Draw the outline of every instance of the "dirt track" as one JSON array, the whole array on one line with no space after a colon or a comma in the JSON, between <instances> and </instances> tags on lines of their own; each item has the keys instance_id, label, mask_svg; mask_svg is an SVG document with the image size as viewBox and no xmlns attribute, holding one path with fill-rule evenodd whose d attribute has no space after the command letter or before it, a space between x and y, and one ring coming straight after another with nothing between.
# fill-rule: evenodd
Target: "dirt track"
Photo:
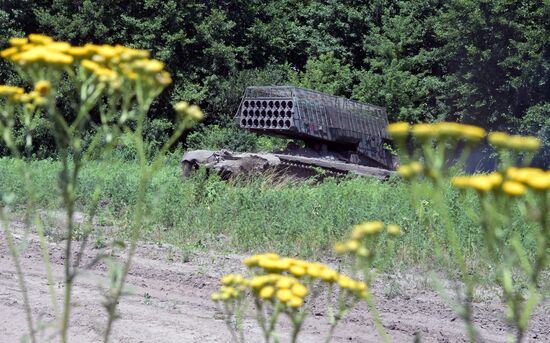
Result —
<instances>
[{"instance_id":1,"label":"dirt track","mask_svg":"<svg viewBox=\"0 0 550 343\"><path fill-rule=\"evenodd\" d=\"M192 254L188 263L171 249L149 244L141 244L128 280L130 295L124 297L119 307L121 318L115 325L113 342L164 342L168 343L195 342L230 342L230 337L215 306L209 299L209 294L216 289L219 275L241 271L240 261L242 256L219 256L212 253ZM388 286L380 283L373 287L383 322L393 342L413 342L415 332L419 332L424 342L465 342L463 325L435 292L430 290L413 276L402 276L398 280L400 290L395 297L388 297ZM99 303L102 299L100 287L105 281L105 267L100 265L78 278L74 296L74 313L71 328L71 342L101 342L101 331L106 319L105 312ZM26 327L21 298L11 259L8 255L4 239L0 236L0 343L18 342ZM53 318L48 295L45 272L41 264L41 256L38 246L37 238L31 235L28 247L22 257L35 318L48 322ZM378 342L376 332L365 306L359 306L336 329L335 342ZM501 318L502 306L495 299L476 304L475 318L483 338L488 342L505 342L506 327ZM550 307L547 303L540 305L534 318L526 342L550 342ZM327 329L326 318L317 313L306 322L305 330L300 337L302 342L320 342ZM56 278L61 281L63 260L62 244L50 243L50 251ZM244 325L250 337L249 342L261 342L260 333L252 320L247 320ZM16 233L21 233L21 224L16 222L13 228ZM88 259L97 254L98 250L87 250ZM56 288L61 293L61 285L57 283ZM46 337L42 337L40 342L48 341Z\"/></svg>"}]
</instances>

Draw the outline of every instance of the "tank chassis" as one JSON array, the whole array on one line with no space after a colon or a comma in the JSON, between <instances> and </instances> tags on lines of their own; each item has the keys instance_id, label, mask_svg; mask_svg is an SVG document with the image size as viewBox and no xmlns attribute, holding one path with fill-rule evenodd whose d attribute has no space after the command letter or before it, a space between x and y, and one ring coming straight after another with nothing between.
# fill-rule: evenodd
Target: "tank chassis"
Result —
<instances>
[{"instance_id":1,"label":"tank chassis","mask_svg":"<svg viewBox=\"0 0 550 343\"><path fill-rule=\"evenodd\" d=\"M291 86L254 86L246 89L236 113L235 119L239 127L256 133L302 140L306 148L290 147L279 153L234 153L226 151L214 152L204 150L187 152L181 161L184 177L200 165L220 173L225 177L262 172L271 169L298 176L311 176L320 170L329 175L344 175L350 173L373 176L382 179L387 178L396 167L398 161L385 146L392 143L385 129L388 123L387 115L384 108L315 91Z\"/></svg>"}]
</instances>

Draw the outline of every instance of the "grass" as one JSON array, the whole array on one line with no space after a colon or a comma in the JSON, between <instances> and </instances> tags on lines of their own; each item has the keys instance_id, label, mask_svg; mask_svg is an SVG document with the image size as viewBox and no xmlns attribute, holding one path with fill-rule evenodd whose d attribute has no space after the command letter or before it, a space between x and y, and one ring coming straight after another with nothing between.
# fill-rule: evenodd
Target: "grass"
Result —
<instances>
[{"instance_id":1,"label":"grass","mask_svg":"<svg viewBox=\"0 0 550 343\"><path fill-rule=\"evenodd\" d=\"M352 178L341 180L328 180L322 183L274 184L267 178L256 178L238 182L226 182L214 177L207 178L201 172L189 179L181 180L177 156L171 156L155 177L147 194L147 223L144 229L146 239L161 243L169 243L186 250L202 249L241 253L246 252L275 251L283 254L314 258L328 255L334 242L343 239L353 225L366 220L379 220L400 225L404 233L395 246L394 265L424 265L433 268L434 250L430 237L438 240L445 247L443 230L438 227L438 216L431 208L431 202L420 194L421 210L413 210L407 186L398 179L382 182L368 178ZM134 162L116 159L89 162L82 171L78 190L78 207L85 212L96 187L101 187L101 207L98 223L116 227L118 236L124 236L136 194L139 168ZM461 247L475 262L482 240L482 234L474 218L470 218L470 212L475 212L476 204L473 197L459 198L455 192L449 191L447 200L452 205L454 220L457 224ZM56 209L60 204L59 195L53 194L60 164L53 160L29 161L38 207ZM15 195L15 205L23 205L25 201L22 184L14 162L11 158L1 158L0 163L0 193ZM95 240L99 246L108 243L111 235L99 231ZM534 243L527 229L524 237L526 245ZM524 228L526 224L518 222L516 227Z\"/></svg>"}]
</instances>

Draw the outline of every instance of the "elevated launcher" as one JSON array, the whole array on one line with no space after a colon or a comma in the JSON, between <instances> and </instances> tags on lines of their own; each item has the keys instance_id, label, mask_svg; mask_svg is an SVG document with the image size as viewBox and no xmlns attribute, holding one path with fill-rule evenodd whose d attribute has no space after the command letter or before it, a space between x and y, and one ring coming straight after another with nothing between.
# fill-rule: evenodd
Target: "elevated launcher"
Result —
<instances>
[{"instance_id":1,"label":"elevated launcher","mask_svg":"<svg viewBox=\"0 0 550 343\"><path fill-rule=\"evenodd\" d=\"M348 162L394 170L394 160L390 152L384 147L384 143L390 143L391 139L385 129L388 124L385 108L355 101L311 90L289 86L264 86L260 87L247 87L235 117L240 127L254 132L303 140L307 146L319 151L328 152L335 152L347 158Z\"/></svg>"}]
</instances>

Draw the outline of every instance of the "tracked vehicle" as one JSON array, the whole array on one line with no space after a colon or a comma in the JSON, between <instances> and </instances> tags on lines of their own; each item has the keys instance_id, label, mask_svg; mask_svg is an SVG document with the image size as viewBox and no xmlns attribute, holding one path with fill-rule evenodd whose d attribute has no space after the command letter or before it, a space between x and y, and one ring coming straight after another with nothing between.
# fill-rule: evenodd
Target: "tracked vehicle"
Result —
<instances>
[{"instance_id":1,"label":"tracked vehicle","mask_svg":"<svg viewBox=\"0 0 550 343\"><path fill-rule=\"evenodd\" d=\"M387 148L391 143L391 139L385 130L388 123L387 115L384 108L315 91L291 86L267 86L263 87L247 87L236 113L235 118L240 128L257 133L283 137L303 141L305 147L288 147L285 151L269 153L236 153L223 150L218 152L202 150L186 152L181 162L184 177L201 165L218 172L224 177L257 173L273 170L280 174L307 177L320 173L324 175L344 175L350 173L375 176L382 179L387 178L396 167L397 159Z\"/></svg>"}]
</instances>

